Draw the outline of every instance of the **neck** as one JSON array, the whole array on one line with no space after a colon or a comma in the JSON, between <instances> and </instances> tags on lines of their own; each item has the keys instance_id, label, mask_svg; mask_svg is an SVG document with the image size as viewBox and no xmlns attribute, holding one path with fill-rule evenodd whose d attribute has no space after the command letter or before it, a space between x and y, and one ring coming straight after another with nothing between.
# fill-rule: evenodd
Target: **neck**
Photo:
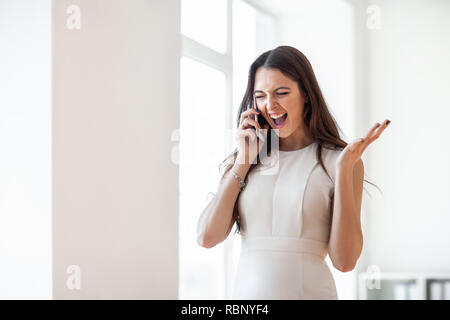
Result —
<instances>
[{"instance_id":1,"label":"neck","mask_svg":"<svg viewBox=\"0 0 450 320\"><path fill-rule=\"evenodd\" d=\"M279 149L279 150L284 151L290 151L300 149L305 147L313 143L314 141L310 134L307 133L303 126L300 128L293 133L288 137L284 138L280 138Z\"/></svg>"}]
</instances>

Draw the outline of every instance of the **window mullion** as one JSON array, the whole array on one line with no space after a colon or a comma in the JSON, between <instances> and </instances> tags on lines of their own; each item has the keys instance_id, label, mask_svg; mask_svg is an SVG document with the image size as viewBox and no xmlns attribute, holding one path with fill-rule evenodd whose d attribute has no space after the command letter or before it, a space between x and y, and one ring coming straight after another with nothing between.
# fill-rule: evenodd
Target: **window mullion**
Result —
<instances>
[{"instance_id":1,"label":"window mullion","mask_svg":"<svg viewBox=\"0 0 450 320\"><path fill-rule=\"evenodd\" d=\"M182 35L182 55L190 58L214 68L219 70L223 72L228 76L231 72L232 66L232 60L230 54L223 54L216 51L186 36Z\"/></svg>"}]
</instances>

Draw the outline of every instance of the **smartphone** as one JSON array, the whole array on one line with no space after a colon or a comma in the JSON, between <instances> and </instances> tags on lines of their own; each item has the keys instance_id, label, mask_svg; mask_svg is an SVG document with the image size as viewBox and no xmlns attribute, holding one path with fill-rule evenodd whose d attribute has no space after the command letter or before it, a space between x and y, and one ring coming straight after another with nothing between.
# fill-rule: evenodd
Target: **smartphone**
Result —
<instances>
[{"instance_id":1,"label":"smartphone","mask_svg":"<svg viewBox=\"0 0 450 320\"><path fill-rule=\"evenodd\" d=\"M256 114L252 117L254 117L254 120L258 122L262 130L263 128L264 130L264 126L268 123L264 117L264 116L260 114ZM256 101L255 97L253 97L253 101L252 108L253 108L258 111L259 111L257 108ZM257 134L256 130L254 127L253 129L256 135ZM262 136L262 133L259 134ZM270 126L269 127L270 129Z\"/></svg>"}]
</instances>

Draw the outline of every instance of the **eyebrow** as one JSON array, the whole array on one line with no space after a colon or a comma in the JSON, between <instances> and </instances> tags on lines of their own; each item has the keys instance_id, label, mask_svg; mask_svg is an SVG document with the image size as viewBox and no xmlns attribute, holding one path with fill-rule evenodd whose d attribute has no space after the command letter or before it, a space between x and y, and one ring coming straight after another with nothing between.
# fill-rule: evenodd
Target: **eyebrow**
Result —
<instances>
[{"instance_id":1,"label":"eyebrow","mask_svg":"<svg viewBox=\"0 0 450 320\"><path fill-rule=\"evenodd\" d=\"M276 91L280 89L286 89L290 90L290 88L288 87L282 86L277 88L273 91ZM264 93L264 92L260 90L256 90L255 89L254 94L258 92Z\"/></svg>"}]
</instances>

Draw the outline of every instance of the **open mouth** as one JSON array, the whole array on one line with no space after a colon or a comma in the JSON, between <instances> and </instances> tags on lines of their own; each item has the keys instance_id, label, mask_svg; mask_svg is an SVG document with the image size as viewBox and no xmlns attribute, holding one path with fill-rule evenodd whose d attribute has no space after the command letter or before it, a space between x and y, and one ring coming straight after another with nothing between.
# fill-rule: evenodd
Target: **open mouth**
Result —
<instances>
[{"instance_id":1,"label":"open mouth","mask_svg":"<svg viewBox=\"0 0 450 320\"><path fill-rule=\"evenodd\" d=\"M286 122L287 116L288 116L286 112L285 114L277 116L271 116L271 120L272 119L274 123L276 128L279 129L283 127Z\"/></svg>"}]
</instances>

